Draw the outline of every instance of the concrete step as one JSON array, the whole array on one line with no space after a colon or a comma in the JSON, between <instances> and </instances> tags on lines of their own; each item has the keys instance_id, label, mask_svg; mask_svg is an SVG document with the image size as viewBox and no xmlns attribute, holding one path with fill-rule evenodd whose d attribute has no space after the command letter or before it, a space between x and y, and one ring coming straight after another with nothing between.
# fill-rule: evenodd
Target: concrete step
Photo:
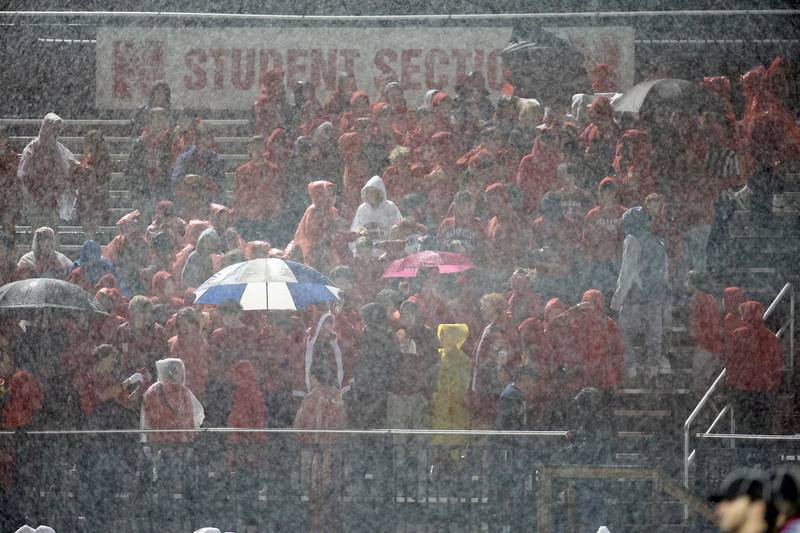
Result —
<instances>
[{"instance_id":1,"label":"concrete step","mask_svg":"<svg viewBox=\"0 0 800 533\"><path fill-rule=\"evenodd\" d=\"M217 136L215 139L219 147L220 153L245 153L249 136ZM107 148L112 153L130 153L136 138L125 136L104 136ZM59 141L73 153L77 153L83 151L83 137L77 136L60 136ZM21 151L35 136L12 136L11 140L12 146Z\"/></svg>"},{"instance_id":2,"label":"concrete step","mask_svg":"<svg viewBox=\"0 0 800 533\"><path fill-rule=\"evenodd\" d=\"M131 119L64 119L64 125L61 136L76 136L83 135L92 129L100 129L105 135L114 136L128 136L131 131ZM210 118L202 120L216 136L249 136L252 130L252 122L248 119L223 119ZM15 136L29 137L37 135L41 122L41 118L1 118L0 125L7 127L10 133Z\"/></svg>"}]
</instances>

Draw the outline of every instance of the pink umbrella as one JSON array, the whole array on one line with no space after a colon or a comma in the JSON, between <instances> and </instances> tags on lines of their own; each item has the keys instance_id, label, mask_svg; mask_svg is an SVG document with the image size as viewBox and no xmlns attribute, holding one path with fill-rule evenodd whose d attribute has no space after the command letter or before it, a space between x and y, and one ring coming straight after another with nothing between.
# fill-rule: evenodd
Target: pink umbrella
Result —
<instances>
[{"instance_id":1,"label":"pink umbrella","mask_svg":"<svg viewBox=\"0 0 800 533\"><path fill-rule=\"evenodd\" d=\"M425 251L410 255L392 262L383 274L383 278L394 278L415 277L418 273L419 269L432 268L437 268L439 273L444 274L462 272L471 269L476 268L475 264L469 259L459 254L448 252L428 251Z\"/></svg>"}]
</instances>

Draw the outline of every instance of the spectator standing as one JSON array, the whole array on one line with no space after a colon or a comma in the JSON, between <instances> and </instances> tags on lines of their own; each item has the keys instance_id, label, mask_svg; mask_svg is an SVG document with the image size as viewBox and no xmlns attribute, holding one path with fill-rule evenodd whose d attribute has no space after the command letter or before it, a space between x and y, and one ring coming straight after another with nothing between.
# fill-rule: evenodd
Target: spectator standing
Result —
<instances>
[{"instance_id":1,"label":"spectator standing","mask_svg":"<svg viewBox=\"0 0 800 533\"><path fill-rule=\"evenodd\" d=\"M23 200L23 194L21 184L17 177L17 171L21 156L11 147L9 134L5 127L0 127L0 229L9 234L14 234L16 225L20 220L22 214Z\"/></svg>"},{"instance_id":2,"label":"spectator standing","mask_svg":"<svg viewBox=\"0 0 800 533\"><path fill-rule=\"evenodd\" d=\"M664 307L668 296L668 263L664 242L652 233L650 217L642 207L637 207L627 210L620 221L626 235L623 247L622 261L616 289L611 304L612 309L619 312L619 322L624 344L626 372L631 379L638 375L640 366L644 364L647 376L653 378L659 373L671 370L670 364L662 352ZM636 347L637 336L644 333L643 358L639 357Z\"/></svg>"},{"instance_id":3,"label":"spectator standing","mask_svg":"<svg viewBox=\"0 0 800 533\"><path fill-rule=\"evenodd\" d=\"M84 148L76 178L78 217L88 238L95 238L97 227L108 223L109 216L108 205L109 187L113 165L106 146L104 137L99 130L92 130L85 135L83 140Z\"/></svg>"},{"instance_id":4,"label":"spectator standing","mask_svg":"<svg viewBox=\"0 0 800 533\"><path fill-rule=\"evenodd\" d=\"M57 140L63 127L63 119L54 113L48 113L43 119L38 135L26 146L20 159L17 176L21 181L26 191L28 207L27 218L30 226L48 225L57 228L59 221L58 209L62 194L69 191L72 173L79 164L73 154Z\"/></svg>"},{"instance_id":5,"label":"spectator standing","mask_svg":"<svg viewBox=\"0 0 800 533\"><path fill-rule=\"evenodd\" d=\"M162 108L153 108L148 111L148 123L134 143L127 161L125 171L126 178L129 182L134 198L135 205L144 213L147 220L151 218L156 203L160 200L167 200L173 198L173 189L170 179L172 167L171 141L167 111Z\"/></svg>"},{"instance_id":6,"label":"spectator standing","mask_svg":"<svg viewBox=\"0 0 800 533\"><path fill-rule=\"evenodd\" d=\"M203 407L194 395L185 385L185 368L183 362L179 359L163 359L156 362L157 374L157 381L149 387L144 394L141 417L141 429L169 430L192 429L199 428L205 417ZM193 433L152 433L142 435L145 441L153 443L171 443L190 442L193 438Z\"/></svg>"}]
</instances>

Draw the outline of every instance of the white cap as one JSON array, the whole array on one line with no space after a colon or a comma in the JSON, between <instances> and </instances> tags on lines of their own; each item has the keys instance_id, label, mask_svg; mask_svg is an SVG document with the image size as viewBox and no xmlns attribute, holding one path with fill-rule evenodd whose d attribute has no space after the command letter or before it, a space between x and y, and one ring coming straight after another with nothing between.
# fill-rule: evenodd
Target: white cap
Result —
<instances>
[{"instance_id":1,"label":"white cap","mask_svg":"<svg viewBox=\"0 0 800 533\"><path fill-rule=\"evenodd\" d=\"M18 529L15 533L56 533L53 529L47 526L40 526L35 529L28 525L24 525Z\"/></svg>"},{"instance_id":2,"label":"white cap","mask_svg":"<svg viewBox=\"0 0 800 533\"><path fill-rule=\"evenodd\" d=\"M219 529L211 527L206 527L195 531L194 533L221 533Z\"/></svg>"},{"instance_id":3,"label":"white cap","mask_svg":"<svg viewBox=\"0 0 800 533\"><path fill-rule=\"evenodd\" d=\"M597 533L610 533L610 531L606 526L602 526L598 529Z\"/></svg>"}]
</instances>

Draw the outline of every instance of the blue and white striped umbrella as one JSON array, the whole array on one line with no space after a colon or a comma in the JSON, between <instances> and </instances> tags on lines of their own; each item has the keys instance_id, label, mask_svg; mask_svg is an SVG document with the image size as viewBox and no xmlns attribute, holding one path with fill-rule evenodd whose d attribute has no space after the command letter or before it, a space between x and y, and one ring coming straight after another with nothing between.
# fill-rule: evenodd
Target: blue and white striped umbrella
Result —
<instances>
[{"instance_id":1,"label":"blue and white striped umbrella","mask_svg":"<svg viewBox=\"0 0 800 533\"><path fill-rule=\"evenodd\" d=\"M274 258L260 258L228 266L217 273L200 285L196 291L196 304L219 304L227 300L239 301L244 310L289 310L304 309L310 305L322 302L338 300L339 289L333 286L331 281L314 269L300 263Z\"/></svg>"}]
</instances>

